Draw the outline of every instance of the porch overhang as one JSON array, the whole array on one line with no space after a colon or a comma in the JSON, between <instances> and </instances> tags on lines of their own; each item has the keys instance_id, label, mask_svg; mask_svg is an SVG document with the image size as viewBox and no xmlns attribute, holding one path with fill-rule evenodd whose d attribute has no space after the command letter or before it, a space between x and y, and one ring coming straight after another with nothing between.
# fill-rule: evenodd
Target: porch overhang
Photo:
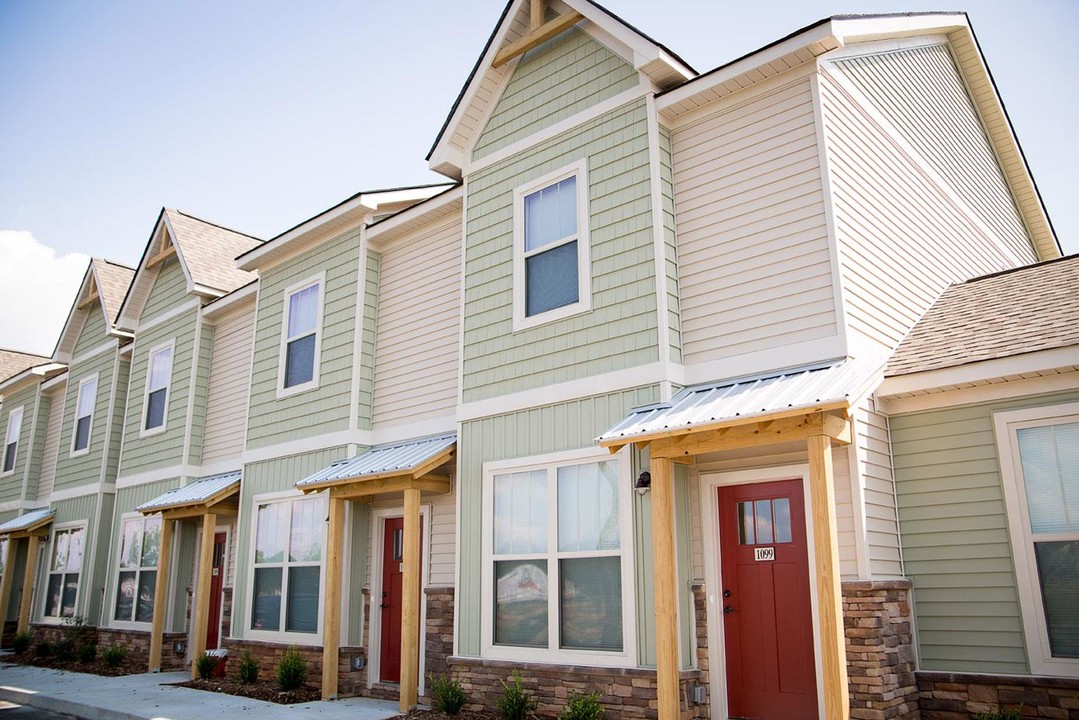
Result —
<instances>
[{"instance_id":1,"label":"porch overhang","mask_svg":"<svg viewBox=\"0 0 1079 720\"><path fill-rule=\"evenodd\" d=\"M200 517L209 514L227 516L237 515L242 472L239 470L201 478L185 486L173 489L135 508L144 515L162 514L163 520L177 520Z\"/></svg>"},{"instance_id":2,"label":"porch overhang","mask_svg":"<svg viewBox=\"0 0 1079 720\"><path fill-rule=\"evenodd\" d=\"M11 539L23 538L33 536L47 536L49 526L53 520L56 511L49 508L42 508L29 511L0 525L0 537L7 537Z\"/></svg>"},{"instance_id":3,"label":"porch overhang","mask_svg":"<svg viewBox=\"0 0 1079 720\"><path fill-rule=\"evenodd\" d=\"M24 632L29 628L30 604L33 594L30 590L33 586L36 575L39 545L43 540L47 540L50 526L56 512L48 507L29 511L0 525L0 538L8 538L2 559L5 570L0 585L0 618L7 618L8 606L14 575L11 571L13 554L13 540L26 538L28 546L23 578L24 591L20 603L17 621L17 632Z\"/></svg>"}]
</instances>

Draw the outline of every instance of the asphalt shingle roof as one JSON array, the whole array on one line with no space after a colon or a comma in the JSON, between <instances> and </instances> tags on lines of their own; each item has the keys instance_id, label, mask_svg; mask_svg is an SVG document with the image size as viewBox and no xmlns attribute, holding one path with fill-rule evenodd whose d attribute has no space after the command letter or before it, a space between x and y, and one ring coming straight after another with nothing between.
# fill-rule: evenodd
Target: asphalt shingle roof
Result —
<instances>
[{"instance_id":1,"label":"asphalt shingle roof","mask_svg":"<svg viewBox=\"0 0 1079 720\"><path fill-rule=\"evenodd\" d=\"M885 376L895 376L940 369L1066 346L1079 346L1079 254L978 278L949 287L903 340L886 367Z\"/></svg>"},{"instance_id":2,"label":"asphalt shingle roof","mask_svg":"<svg viewBox=\"0 0 1079 720\"><path fill-rule=\"evenodd\" d=\"M166 208L165 213L176 236L174 240L178 245L195 284L226 292L230 292L257 279L255 274L238 269L235 262L236 257L262 244L262 240L213 224L177 210Z\"/></svg>"},{"instance_id":3,"label":"asphalt shingle roof","mask_svg":"<svg viewBox=\"0 0 1079 720\"><path fill-rule=\"evenodd\" d=\"M0 349L0 381L6 380L32 367L45 363L51 362L50 358L37 355L2 349Z\"/></svg>"},{"instance_id":4,"label":"asphalt shingle roof","mask_svg":"<svg viewBox=\"0 0 1079 720\"><path fill-rule=\"evenodd\" d=\"M135 273L133 269L103 259L93 258L93 263L98 285L98 292L110 322L115 323L117 318L124 298Z\"/></svg>"}]
</instances>

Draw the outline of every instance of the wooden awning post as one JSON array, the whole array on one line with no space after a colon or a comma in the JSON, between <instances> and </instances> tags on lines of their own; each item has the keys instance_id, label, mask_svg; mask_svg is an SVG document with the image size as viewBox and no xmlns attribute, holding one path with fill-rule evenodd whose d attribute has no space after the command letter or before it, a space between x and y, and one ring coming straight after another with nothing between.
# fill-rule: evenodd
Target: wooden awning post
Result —
<instances>
[{"instance_id":1,"label":"wooden awning post","mask_svg":"<svg viewBox=\"0 0 1079 720\"><path fill-rule=\"evenodd\" d=\"M650 463L652 514L653 580L655 598L657 683L658 717L662 720L677 720L681 716L680 707L676 563L674 519L673 461L665 458L652 458Z\"/></svg>"},{"instance_id":2,"label":"wooden awning post","mask_svg":"<svg viewBox=\"0 0 1079 720\"><path fill-rule=\"evenodd\" d=\"M339 659L342 562L342 549L344 537L344 501L334 489L329 491L329 505L326 554L326 590L324 606L323 638L322 697L325 701L336 699L338 691L338 663Z\"/></svg>"},{"instance_id":3,"label":"wooden awning post","mask_svg":"<svg viewBox=\"0 0 1079 720\"><path fill-rule=\"evenodd\" d=\"M850 720L849 698L838 552L838 543L831 447L832 441L828 435L814 435L807 438L817 587L818 619L820 628L822 667L824 683L825 717L829 720Z\"/></svg>"},{"instance_id":4,"label":"wooden awning post","mask_svg":"<svg viewBox=\"0 0 1079 720\"><path fill-rule=\"evenodd\" d=\"M0 631L2 631L3 626L6 622L9 604L10 594L13 582L13 569L11 565L11 560L13 556L13 547L15 543L15 538L8 538L5 548L4 556L2 561L4 570L2 578L0 582Z\"/></svg>"},{"instance_id":5,"label":"wooden awning post","mask_svg":"<svg viewBox=\"0 0 1079 720\"><path fill-rule=\"evenodd\" d=\"M404 490L403 548L402 609L400 687L400 710L406 713L418 702L418 687L420 596L420 500L421 490L413 488Z\"/></svg>"},{"instance_id":6,"label":"wooden awning post","mask_svg":"<svg viewBox=\"0 0 1079 720\"><path fill-rule=\"evenodd\" d=\"M216 515L212 513L204 514L200 541L197 592L195 611L192 656L196 660L206 652L206 641L209 617L210 589L212 582L213 552L215 535ZM193 662L191 668L191 678L197 678L197 664ZM155 621L156 619L156 599L155 601Z\"/></svg>"},{"instance_id":7,"label":"wooden awning post","mask_svg":"<svg viewBox=\"0 0 1079 720\"><path fill-rule=\"evenodd\" d=\"M169 575L169 566L172 551L173 521L163 518L162 522L156 584L155 585L148 668L149 672L160 672L161 666L163 635L165 619L167 612L166 604L168 595Z\"/></svg>"},{"instance_id":8,"label":"wooden awning post","mask_svg":"<svg viewBox=\"0 0 1079 720\"><path fill-rule=\"evenodd\" d=\"M40 536L35 534L29 537L23 587L16 632L26 632L29 627L30 612L39 552Z\"/></svg>"}]
</instances>

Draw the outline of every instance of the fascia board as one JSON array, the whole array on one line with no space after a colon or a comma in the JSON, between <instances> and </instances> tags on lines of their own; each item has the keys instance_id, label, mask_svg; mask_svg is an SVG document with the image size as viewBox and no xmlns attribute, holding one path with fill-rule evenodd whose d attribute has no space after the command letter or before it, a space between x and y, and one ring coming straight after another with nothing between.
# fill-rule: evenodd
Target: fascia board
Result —
<instances>
[{"instance_id":1,"label":"fascia board","mask_svg":"<svg viewBox=\"0 0 1079 720\"><path fill-rule=\"evenodd\" d=\"M179 237L172 226L167 213L163 213L163 218L165 226L176 250L176 256L185 275L187 292L190 293L200 293L200 286L196 284L183 256L183 249ZM219 295L220 291L210 291Z\"/></svg>"},{"instance_id":2,"label":"fascia board","mask_svg":"<svg viewBox=\"0 0 1079 720\"><path fill-rule=\"evenodd\" d=\"M86 284L93 270L93 260L91 259L78 290L71 304L69 312L52 354L52 359L66 358L70 356L71 348L64 349L65 342L73 347L76 339L68 337L72 331L72 324L79 310L78 306L79 301L86 289ZM111 321L107 321L105 326L111 326Z\"/></svg>"},{"instance_id":3,"label":"fascia board","mask_svg":"<svg viewBox=\"0 0 1079 720\"><path fill-rule=\"evenodd\" d=\"M361 220L368 213L377 209L368 205L365 198L362 194L353 199L312 218L282 235L272 239L236 259L238 269L254 272L271 261L283 255L292 253L307 242L318 237L322 229L329 223L342 223Z\"/></svg>"},{"instance_id":4,"label":"fascia board","mask_svg":"<svg viewBox=\"0 0 1079 720\"><path fill-rule=\"evenodd\" d=\"M853 18L838 18L831 20L832 31L843 45L854 43L869 42L877 40L919 35L948 33L960 28L969 28L969 22L964 13L934 13L905 16L892 15L877 17Z\"/></svg>"},{"instance_id":5,"label":"fascia board","mask_svg":"<svg viewBox=\"0 0 1079 720\"><path fill-rule=\"evenodd\" d=\"M367 231L366 237L369 242L385 242L395 237L395 232L405 225L421 219L427 214L443 208L452 203L463 201L464 191L463 185L443 193L443 195L431 201L406 209L391 217L370 227Z\"/></svg>"},{"instance_id":6,"label":"fascia board","mask_svg":"<svg viewBox=\"0 0 1079 720\"><path fill-rule=\"evenodd\" d=\"M232 292L204 306L201 311L204 319L213 321L225 315L254 301L258 287L258 280L251 282Z\"/></svg>"},{"instance_id":7,"label":"fascia board","mask_svg":"<svg viewBox=\"0 0 1079 720\"><path fill-rule=\"evenodd\" d=\"M907 393L931 391L958 385L988 381L1011 376L1050 370L1079 365L1079 346L1069 346L938 369L885 378L875 392L877 396L886 398Z\"/></svg>"}]
</instances>

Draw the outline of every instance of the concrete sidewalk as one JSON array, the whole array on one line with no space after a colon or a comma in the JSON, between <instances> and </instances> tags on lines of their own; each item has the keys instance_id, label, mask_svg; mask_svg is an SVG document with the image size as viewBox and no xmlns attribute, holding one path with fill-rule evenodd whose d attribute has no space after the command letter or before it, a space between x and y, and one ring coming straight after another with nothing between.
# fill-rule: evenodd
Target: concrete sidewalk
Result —
<instances>
[{"instance_id":1,"label":"concrete sidewalk","mask_svg":"<svg viewBox=\"0 0 1079 720\"><path fill-rule=\"evenodd\" d=\"M325 720L384 720L398 715L396 702L363 698L352 698L330 702L283 705L222 694L169 686L190 679L188 672L178 672L107 677L20 665L0 663L0 700L76 716L85 720L198 720L255 716L260 720L296 720L313 716Z\"/></svg>"}]
</instances>

